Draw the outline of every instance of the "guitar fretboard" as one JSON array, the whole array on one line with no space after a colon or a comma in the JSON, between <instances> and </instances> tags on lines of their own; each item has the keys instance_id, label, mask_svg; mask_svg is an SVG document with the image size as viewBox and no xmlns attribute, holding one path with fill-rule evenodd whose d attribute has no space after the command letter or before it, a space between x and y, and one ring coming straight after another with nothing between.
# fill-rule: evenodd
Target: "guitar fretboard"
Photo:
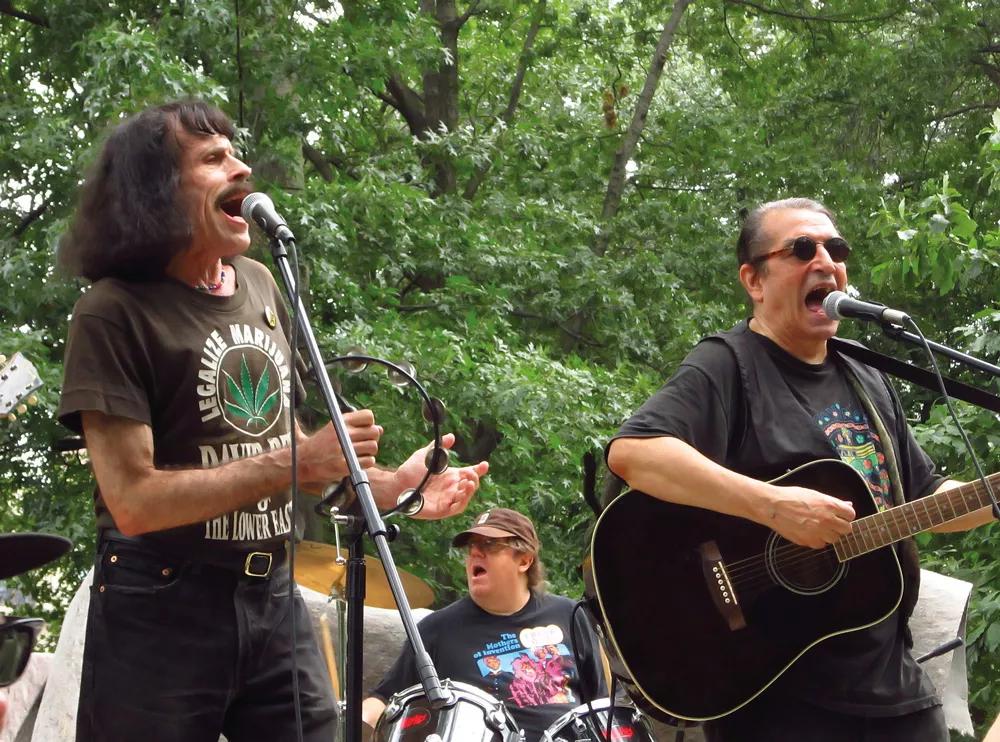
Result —
<instances>
[{"instance_id":1,"label":"guitar fretboard","mask_svg":"<svg viewBox=\"0 0 1000 742\"><path fill-rule=\"evenodd\" d=\"M966 484L861 518L853 522L851 533L844 536L833 545L839 560L843 562L958 518L992 504L984 483L978 480ZM986 477L996 495L1000 491L1000 473Z\"/></svg>"}]
</instances>

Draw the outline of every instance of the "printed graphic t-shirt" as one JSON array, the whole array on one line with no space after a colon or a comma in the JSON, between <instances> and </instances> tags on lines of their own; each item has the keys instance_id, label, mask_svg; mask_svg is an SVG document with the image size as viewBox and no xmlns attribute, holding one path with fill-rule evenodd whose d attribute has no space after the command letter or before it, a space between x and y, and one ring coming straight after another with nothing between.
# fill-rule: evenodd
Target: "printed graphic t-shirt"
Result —
<instances>
[{"instance_id":1,"label":"printed graphic t-shirt","mask_svg":"<svg viewBox=\"0 0 1000 742\"><path fill-rule=\"evenodd\" d=\"M761 387L750 392L767 398L747 401L733 352L720 341L704 341L693 349L672 378L624 424L616 437L677 437L719 464L760 479L769 479L814 459L837 457L854 468L864 479L879 510L894 505L882 441L836 359L831 355L821 364L808 364L794 357L767 338L746 328L745 322L737 329L747 334L749 348L760 357L759 369L773 368L777 372L761 378ZM898 611L875 626L825 640L808 651L767 692L790 696L839 712L867 716L889 716L910 713L938 703L930 680L904 649ZM898 458L903 489L910 500L932 493L943 480L915 440L895 399L886 400L898 425L886 420ZM765 419L754 419L749 410L771 408ZM889 391L865 389L875 399L884 399Z\"/></svg>"},{"instance_id":2,"label":"printed graphic t-shirt","mask_svg":"<svg viewBox=\"0 0 1000 742\"><path fill-rule=\"evenodd\" d=\"M290 445L290 391L294 370L286 336L288 318L276 284L265 266L239 255L226 261L235 268L237 288L232 297L208 295L171 278L134 284L107 277L95 283L75 304L66 350L64 380L58 418L71 429L81 433L81 411L96 411L149 424L153 437L156 468L207 468ZM287 491L208 521L154 533L143 537L175 552L208 559L236 551L276 548L291 530ZM98 528L116 527L98 488L94 493Z\"/></svg>"},{"instance_id":3,"label":"printed graphic t-shirt","mask_svg":"<svg viewBox=\"0 0 1000 742\"><path fill-rule=\"evenodd\" d=\"M574 656L570 623L574 602L562 596L533 593L524 608L511 616L497 616L482 610L468 596L424 618L417 627L440 677L476 686L503 701L520 728L524 730L526 742L536 742L548 726L567 711L585 702L584 689L594 689L599 698L607 695L593 632L580 610L576 618L581 666L577 666ZM371 695L386 701L394 694L419 683L412 650L405 644L401 655Z\"/></svg>"}]
</instances>

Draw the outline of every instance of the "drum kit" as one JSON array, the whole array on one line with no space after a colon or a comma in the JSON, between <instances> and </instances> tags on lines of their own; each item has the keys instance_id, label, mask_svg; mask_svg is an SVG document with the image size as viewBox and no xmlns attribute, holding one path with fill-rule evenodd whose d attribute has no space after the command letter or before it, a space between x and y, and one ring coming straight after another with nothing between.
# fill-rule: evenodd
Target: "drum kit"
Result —
<instances>
[{"instance_id":1,"label":"drum kit","mask_svg":"<svg viewBox=\"0 0 1000 742\"><path fill-rule=\"evenodd\" d=\"M524 742L524 737L506 706L499 700L482 690L469 684L443 679L441 684L449 693L450 701L439 709L431 708L420 684L402 690L390 699L372 737L373 742ZM607 697L574 708L561 716L545 731L539 742L654 742L655 738L645 717L629 701L617 701L612 705ZM305 541L296 545L294 574L296 583L336 599L346 592L346 551L324 543ZM376 557L366 556L366 606L393 609L395 605L384 570ZM411 607L422 608L431 606L435 597L432 590L420 577L398 569ZM329 635L324 624L320 638L329 667L335 694L340 699L339 675ZM611 712L610 738L608 724L609 708Z\"/></svg>"},{"instance_id":2,"label":"drum kit","mask_svg":"<svg viewBox=\"0 0 1000 742\"><path fill-rule=\"evenodd\" d=\"M374 732L373 742L524 742L524 736L502 702L474 686L445 679L442 684L451 694L451 702L436 711L427 702L420 685L411 686L391 698ZM574 708L558 718L543 734L539 742L654 742L650 726L643 715L628 701L616 701L613 706L607 697ZM611 717L610 729L608 723L609 709Z\"/></svg>"},{"instance_id":3,"label":"drum kit","mask_svg":"<svg viewBox=\"0 0 1000 742\"><path fill-rule=\"evenodd\" d=\"M304 541L296 544L295 563L295 579L298 584L323 594L336 596L345 595L347 574L346 565L347 551L324 543ZM366 588L365 605L379 608L392 609L396 607L384 569L377 558L366 555ZM400 569L399 573L411 608L430 608L434 599L433 590L417 576Z\"/></svg>"}]
</instances>

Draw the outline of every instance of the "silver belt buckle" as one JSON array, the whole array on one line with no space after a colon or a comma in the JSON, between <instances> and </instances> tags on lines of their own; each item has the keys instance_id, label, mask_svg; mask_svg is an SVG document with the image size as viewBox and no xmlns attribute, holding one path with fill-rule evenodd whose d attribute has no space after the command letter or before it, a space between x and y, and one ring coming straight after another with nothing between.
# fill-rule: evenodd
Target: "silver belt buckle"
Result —
<instances>
[{"instance_id":1,"label":"silver belt buckle","mask_svg":"<svg viewBox=\"0 0 1000 742\"><path fill-rule=\"evenodd\" d=\"M252 577L261 578L268 577L270 573L273 561L273 555L268 552L255 552L248 553L246 559L244 569L244 575ZM254 570L252 563L255 557L266 557L266 566L262 571Z\"/></svg>"}]
</instances>

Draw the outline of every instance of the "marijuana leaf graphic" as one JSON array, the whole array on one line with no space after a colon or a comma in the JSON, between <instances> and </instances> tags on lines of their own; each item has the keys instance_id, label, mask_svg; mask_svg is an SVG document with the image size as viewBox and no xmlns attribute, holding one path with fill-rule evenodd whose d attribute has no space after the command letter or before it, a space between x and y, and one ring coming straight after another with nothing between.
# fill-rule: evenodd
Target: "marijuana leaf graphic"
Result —
<instances>
[{"instance_id":1,"label":"marijuana leaf graphic","mask_svg":"<svg viewBox=\"0 0 1000 742\"><path fill-rule=\"evenodd\" d=\"M266 366L255 386L252 380L249 368L244 353L241 357L240 381L238 385L229 373L224 371L226 377L228 390L232 400L224 400L225 407L232 415L246 420L248 425L253 426L266 424L265 415L277 404L279 389L267 394L269 386L269 371Z\"/></svg>"}]
</instances>

